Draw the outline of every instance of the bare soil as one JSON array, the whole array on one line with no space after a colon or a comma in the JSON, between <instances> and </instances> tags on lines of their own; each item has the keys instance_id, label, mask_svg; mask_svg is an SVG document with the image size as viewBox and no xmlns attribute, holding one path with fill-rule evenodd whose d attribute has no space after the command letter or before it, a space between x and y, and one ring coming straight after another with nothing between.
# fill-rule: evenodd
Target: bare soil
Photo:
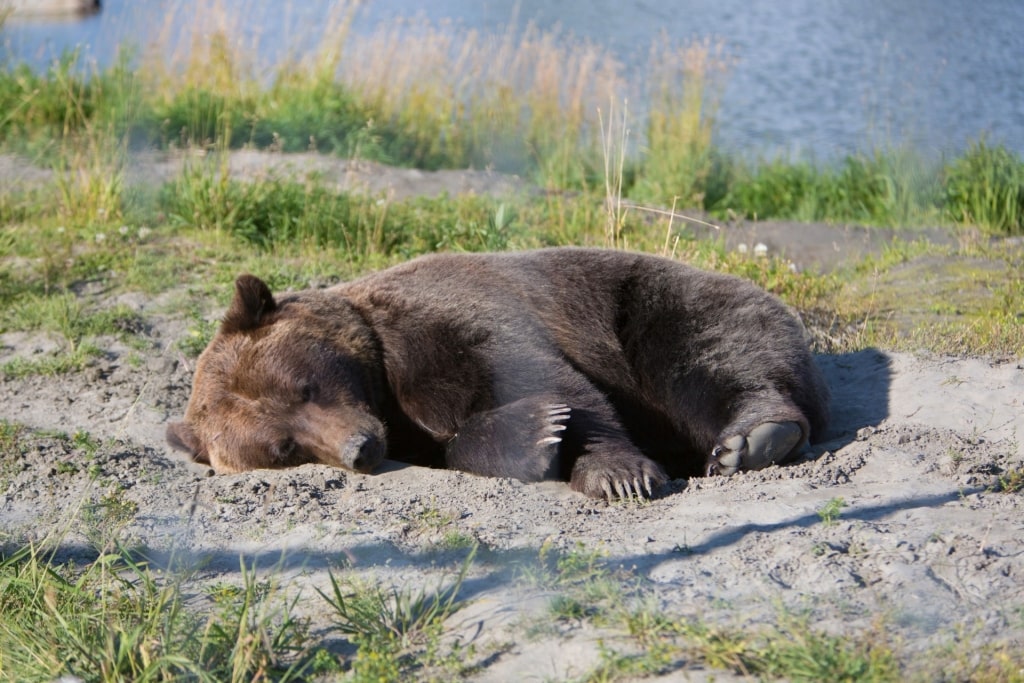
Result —
<instances>
[{"instance_id":1,"label":"bare soil","mask_svg":"<svg viewBox=\"0 0 1024 683\"><path fill-rule=\"evenodd\" d=\"M453 534L480 542L481 550L463 592L472 602L448 624L466 642L475 643L483 665L475 680L554 679L577 677L598 663L598 643L625 643L624 634L584 623L564 625L553 635L530 638L525 623L545 615L549 594L518 581L515 566L535 561L542 545L567 551L582 543L638 577L663 611L745 630L776 622L782 611L807 613L812 627L839 634L860 633L882 619L911 669L925 670L935 649L964 640L1024 647L1024 494L998 491L998 478L1024 466L1024 359L953 358L874 351L818 356L833 392L833 423L827 438L799 463L731 477L672 481L650 503L608 503L582 497L560 483L530 484L388 463L380 472L367 476L316 465L219 477L171 452L164 442L165 424L184 413L194 363L173 346L188 330L184 313L167 312L174 293L154 298L132 293L111 296L103 291L86 294L98 303L131 306L145 322L146 349L130 348L116 339L101 340L105 354L83 373L0 380L0 419L67 434L84 431L100 441L92 448L53 436L35 435L21 459L0 469L0 540L10 544L63 533L62 558L96 557L80 509L114 492L139 506L121 535L156 558L196 561L202 568L197 581L239 581L239 555L282 577L291 590L303 592L300 607L319 629L330 623L330 610L313 589L328 589L326 569L343 567L375 581L398 585L433 585L456 567L464 553L448 549ZM881 248L884 236L826 226L792 226L772 232L778 249L807 259L825 255L838 240ZM441 177L416 171L427 180L407 191L506 191L522 181L471 172ZM0 336L0 360L53 353L59 344L43 335L12 332ZM729 675L696 667L669 674L663 680L730 680ZM386 189L388 172L404 183L410 173L366 166L370 186ZM818 511L838 497L846 504L829 524Z\"/></svg>"}]
</instances>

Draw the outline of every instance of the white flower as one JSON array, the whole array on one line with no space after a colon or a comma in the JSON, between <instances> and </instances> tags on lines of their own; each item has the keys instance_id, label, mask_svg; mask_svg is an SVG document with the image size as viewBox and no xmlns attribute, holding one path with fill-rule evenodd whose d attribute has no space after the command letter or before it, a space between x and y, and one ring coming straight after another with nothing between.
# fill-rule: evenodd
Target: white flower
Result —
<instances>
[{"instance_id":1,"label":"white flower","mask_svg":"<svg viewBox=\"0 0 1024 683\"><path fill-rule=\"evenodd\" d=\"M129 235L128 234L130 230L128 226L126 225L122 225L119 229L119 233L123 236Z\"/></svg>"},{"instance_id":2,"label":"white flower","mask_svg":"<svg viewBox=\"0 0 1024 683\"><path fill-rule=\"evenodd\" d=\"M101 243L106 239L106 235L103 233L97 233L94 237L96 243Z\"/></svg>"},{"instance_id":3,"label":"white flower","mask_svg":"<svg viewBox=\"0 0 1024 683\"><path fill-rule=\"evenodd\" d=\"M754 248L754 255L757 257L767 257L768 253L768 247L763 243L757 243Z\"/></svg>"},{"instance_id":4,"label":"white flower","mask_svg":"<svg viewBox=\"0 0 1024 683\"><path fill-rule=\"evenodd\" d=\"M139 239L144 239L150 235L151 231L150 227L143 226L138 229L138 235Z\"/></svg>"}]
</instances>

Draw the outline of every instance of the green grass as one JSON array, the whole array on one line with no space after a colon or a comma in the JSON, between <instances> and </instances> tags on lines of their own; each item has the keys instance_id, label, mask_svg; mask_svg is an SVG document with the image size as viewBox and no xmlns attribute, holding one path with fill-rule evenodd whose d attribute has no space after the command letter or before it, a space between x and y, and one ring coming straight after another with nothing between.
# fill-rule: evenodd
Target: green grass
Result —
<instances>
[{"instance_id":1,"label":"green grass","mask_svg":"<svg viewBox=\"0 0 1024 683\"><path fill-rule=\"evenodd\" d=\"M1002 146L990 146L983 139L971 144L964 154L948 163L943 170L945 202L946 211L955 222L979 225L996 234L1024 234L1024 160Z\"/></svg>"},{"instance_id":2,"label":"green grass","mask_svg":"<svg viewBox=\"0 0 1024 683\"><path fill-rule=\"evenodd\" d=\"M559 554L547 546L541 548L537 564L524 567L520 575L524 584L555 591L547 618L563 624L558 636L566 637L566 627L575 630L588 626L601 628L605 636L598 644L598 663L586 673L574 680L587 682L616 681L663 674L696 666L757 678L802 681L897 681L902 679L897 650L881 625L865 631L833 636L814 627L807 618L782 611L774 623L758 626L718 626L693 618L682 618L661 610L649 585L630 571L611 567L601 553L580 545ZM551 624L542 618L527 625L530 632L539 637L552 637Z\"/></svg>"},{"instance_id":3,"label":"green grass","mask_svg":"<svg viewBox=\"0 0 1024 683\"><path fill-rule=\"evenodd\" d=\"M706 204L707 208L719 214L735 213L754 219L780 219L842 223L896 227L938 223L943 215L941 168L927 163L908 150L890 150L846 157L836 164L820 165L808 162L776 160L755 164L734 160L723 160L719 166L719 197Z\"/></svg>"},{"instance_id":4,"label":"green grass","mask_svg":"<svg viewBox=\"0 0 1024 683\"><path fill-rule=\"evenodd\" d=\"M230 234L258 247L267 248L290 244L317 248L336 247L357 263L383 256L408 256L445 249L496 250L507 248L520 228L506 204L481 197L419 198L402 202L392 202L382 198L331 190L314 178L302 182L291 179L274 179L253 183L230 179L224 170L207 167L189 167L181 178L167 185L161 194L160 207L168 216L173 225Z\"/></svg>"},{"instance_id":5,"label":"green grass","mask_svg":"<svg viewBox=\"0 0 1024 683\"><path fill-rule=\"evenodd\" d=\"M0 558L0 677L7 680L45 681L68 675L91 681L153 680L246 681L261 677L279 681L298 680L311 666L303 645L306 635L300 622L290 615L295 603L280 603L275 589L259 592L255 573L242 564L243 587L237 600L201 613L186 606L189 596L181 580L162 578L145 563L122 550L104 554L83 566L56 563L40 547L29 545Z\"/></svg>"},{"instance_id":6,"label":"green grass","mask_svg":"<svg viewBox=\"0 0 1024 683\"><path fill-rule=\"evenodd\" d=\"M189 356L200 352L216 327L210 316L227 304L233 279L241 272L258 272L276 290L328 283L428 252L517 249L561 244L604 245L609 239L604 200L589 194L508 197L462 196L393 200L337 191L318 179L272 178L249 182L231 179L217 162L192 167L118 218L95 219L84 227L65 224L65 217L40 206L32 220L11 222L0 235L0 293L8 304L0 311L0 331L45 331L62 340L63 351L55 357L5 362L7 375L50 374L84 368L100 351L96 340L110 336L135 342L145 322L126 308L98 309L71 289L87 281L111 291L141 291L156 295L171 290L182 291L172 309L190 311L191 331L177 343ZM1019 323L1024 304L1024 249L1018 244L965 238L959 246L936 246L910 239L896 241L883 253L824 276L812 271L794 272L786 261L724 251L719 244L692 238L680 222L667 229L665 219L652 220L646 212L629 210L615 218L614 240L621 246L657 253L672 251L676 257L701 267L749 278L809 315L807 321L822 328L823 350L837 352L867 347L1018 356L1024 353L1024 327Z\"/></svg>"},{"instance_id":7,"label":"green grass","mask_svg":"<svg viewBox=\"0 0 1024 683\"><path fill-rule=\"evenodd\" d=\"M89 366L92 360L103 355L103 351L96 343L97 337L110 336L126 339L142 330L143 323L137 314L126 307L120 306L99 310L88 310L81 299L69 293L47 295L28 292L19 297L11 297L10 305L0 312L0 332L12 330L49 332L61 338L61 348L54 353L31 357L18 356L0 364L0 376L17 378L35 374L54 375L79 371Z\"/></svg>"},{"instance_id":8,"label":"green grass","mask_svg":"<svg viewBox=\"0 0 1024 683\"><path fill-rule=\"evenodd\" d=\"M472 655L472 649L464 650L459 642L442 643L446 620L466 604L458 595L476 554L475 545L466 556L457 575L448 585L430 589L425 586L384 589L379 586L341 580L332 571L329 576L331 586L330 593L317 590L334 612L334 628L358 648L351 662L351 678L355 681L403 680L412 676L420 680L450 680L460 675L467 666L464 657Z\"/></svg>"},{"instance_id":9,"label":"green grass","mask_svg":"<svg viewBox=\"0 0 1024 683\"><path fill-rule=\"evenodd\" d=\"M716 627L697 621L680 622L672 627L681 635L691 657L712 667L724 669L746 676L797 681L898 681L902 679L895 652L884 633L873 630L838 637L827 634L810 626L806 619L783 615L775 625L749 631Z\"/></svg>"}]
</instances>

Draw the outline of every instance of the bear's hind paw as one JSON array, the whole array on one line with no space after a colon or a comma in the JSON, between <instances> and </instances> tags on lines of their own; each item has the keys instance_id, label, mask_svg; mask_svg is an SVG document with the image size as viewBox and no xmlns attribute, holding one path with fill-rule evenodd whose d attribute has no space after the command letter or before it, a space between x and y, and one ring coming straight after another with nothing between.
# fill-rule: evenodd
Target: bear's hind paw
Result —
<instances>
[{"instance_id":1,"label":"bear's hind paw","mask_svg":"<svg viewBox=\"0 0 1024 683\"><path fill-rule=\"evenodd\" d=\"M804 438L802 428L795 422L767 422L754 427L747 436L736 434L723 439L716 445L707 461L705 471L706 476L721 475L731 475L741 469L750 470L758 470L773 464L784 462L797 450Z\"/></svg>"}]
</instances>

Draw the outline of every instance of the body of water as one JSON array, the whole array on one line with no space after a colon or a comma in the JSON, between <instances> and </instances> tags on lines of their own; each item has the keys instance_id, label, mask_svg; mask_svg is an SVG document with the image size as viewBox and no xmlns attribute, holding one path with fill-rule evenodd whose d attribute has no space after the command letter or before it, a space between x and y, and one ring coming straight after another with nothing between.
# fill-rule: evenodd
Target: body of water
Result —
<instances>
[{"instance_id":1,"label":"body of water","mask_svg":"<svg viewBox=\"0 0 1024 683\"><path fill-rule=\"evenodd\" d=\"M650 44L663 33L679 43L702 38L722 39L733 62L725 81L719 113L718 141L728 149L751 155L786 154L820 159L890 145L908 145L927 156L956 151L980 135L1024 154L1024 3L1019 0L822 0L581 0L366 0L354 30L361 32L402 17L423 16L434 21L452 20L467 27L501 35L510 23L566 32L609 48L631 69L631 76L641 80ZM100 15L75 21L10 21L0 29L0 39L8 61L45 65L63 51L80 46L101 64L112 62L122 41L136 42L172 17L186 18L199 0L106 0ZM262 49L294 50L287 36L301 34L302 24L322 22L332 3L322 0L255 4L241 0L221 0L220 5L258 35Z\"/></svg>"}]
</instances>

